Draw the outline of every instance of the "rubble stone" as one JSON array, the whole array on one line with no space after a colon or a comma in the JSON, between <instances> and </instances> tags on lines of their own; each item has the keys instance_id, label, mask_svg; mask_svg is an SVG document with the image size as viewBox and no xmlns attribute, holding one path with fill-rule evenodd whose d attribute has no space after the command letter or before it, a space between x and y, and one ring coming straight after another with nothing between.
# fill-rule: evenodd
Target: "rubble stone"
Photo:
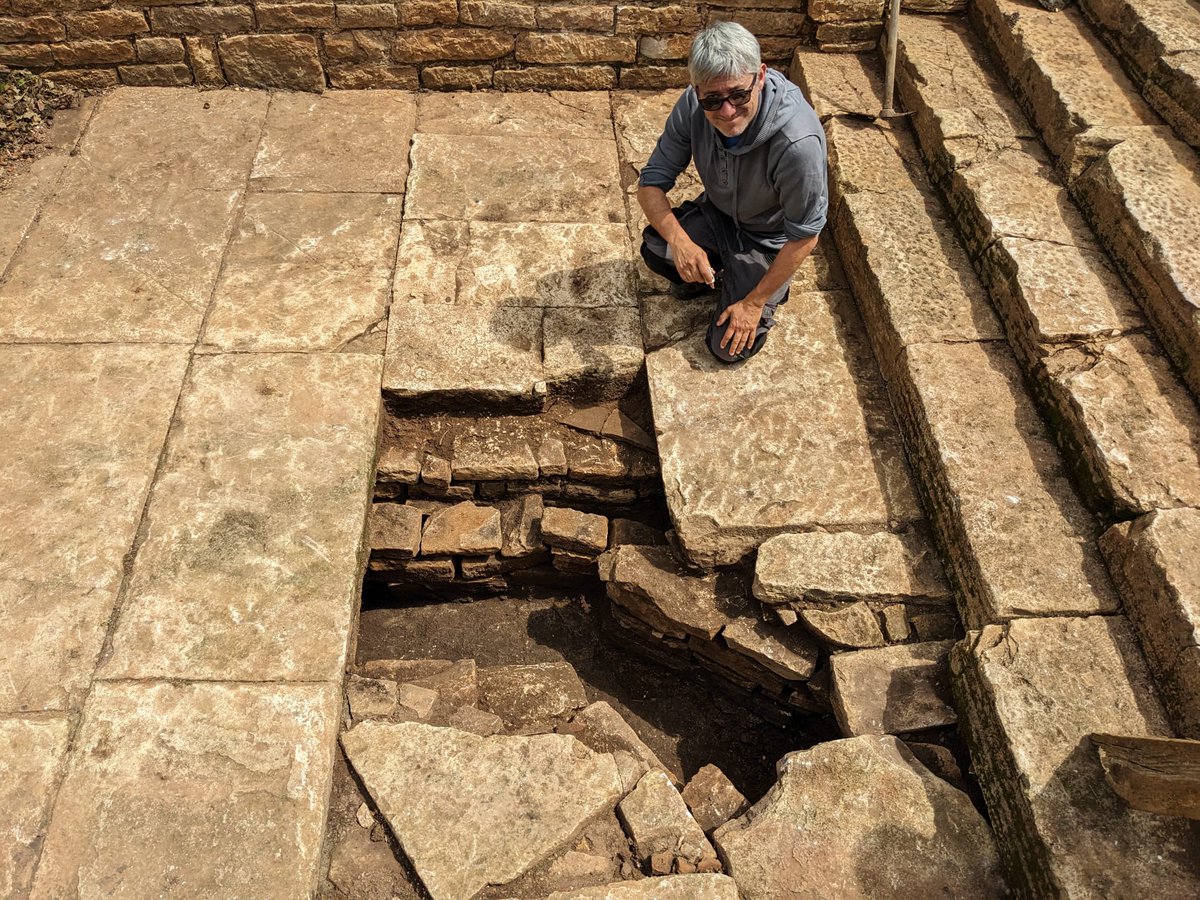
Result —
<instances>
[{"instance_id":1,"label":"rubble stone","mask_svg":"<svg viewBox=\"0 0 1200 900\"><path fill-rule=\"evenodd\" d=\"M386 724L367 722L343 734L342 746L427 890L435 897L470 898L488 884L506 884L546 858L618 797L620 788L612 756L595 754L569 736L487 737L414 723Z\"/></svg>"},{"instance_id":2,"label":"rubble stone","mask_svg":"<svg viewBox=\"0 0 1200 900\"><path fill-rule=\"evenodd\" d=\"M716 857L715 852L673 784L669 775L661 770L652 770L643 777L634 790L619 803L617 812L623 826L633 840L639 858L645 866L655 854L666 853L696 864L702 859Z\"/></svg>"},{"instance_id":3,"label":"rubble stone","mask_svg":"<svg viewBox=\"0 0 1200 900\"><path fill-rule=\"evenodd\" d=\"M729 649L751 658L785 680L806 680L813 674L819 652L818 644L803 632L780 627L756 618L743 616L722 628L721 635Z\"/></svg>"},{"instance_id":4,"label":"rubble stone","mask_svg":"<svg viewBox=\"0 0 1200 900\"><path fill-rule=\"evenodd\" d=\"M410 558L415 556L419 550L421 541L421 529L423 517L420 511L414 507L396 503L373 503L368 526L368 542L370 550L396 558Z\"/></svg>"},{"instance_id":5,"label":"rubble stone","mask_svg":"<svg viewBox=\"0 0 1200 900\"><path fill-rule=\"evenodd\" d=\"M797 614L804 625L821 640L838 647L855 648L881 647L886 643L878 620L871 608L863 600L831 609L803 609Z\"/></svg>"},{"instance_id":6,"label":"rubble stone","mask_svg":"<svg viewBox=\"0 0 1200 900\"><path fill-rule=\"evenodd\" d=\"M541 538L541 521L544 509L541 495L531 494L522 497L518 500L500 504L503 534L500 555L507 557L525 557L541 552L545 548Z\"/></svg>"},{"instance_id":7,"label":"rubble stone","mask_svg":"<svg viewBox=\"0 0 1200 900\"><path fill-rule=\"evenodd\" d=\"M624 881L611 884L552 894L546 900L738 900L739 896L737 885L730 877L717 874L690 874L648 878L635 881Z\"/></svg>"},{"instance_id":8,"label":"rubble stone","mask_svg":"<svg viewBox=\"0 0 1200 900\"><path fill-rule=\"evenodd\" d=\"M480 708L498 715L503 719L507 728L514 731L535 728L550 730L556 720L561 719L587 704L586 690L572 666L564 662L484 667L477 669Z\"/></svg>"},{"instance_id":9,"label":"rubble stone","mask_svg":"<svg viewBox=\"0 0 1200 900\"><path fill-rule=\"evenodd\" d=\"M950 642L928 642L833 654L831 659L833 709L845 736L886 733L896 734L951 724L956 721L955 710L951 707L947 663Z\"/></svg>"},{"instance_id":10,"label":"rubble stone","mask_svg":"<svg viewBox=\"0 0 1200 900\"><path fill-rule=\"evenodd\" d=\"M709 763L699 770L688 782L681 794L697 823L706 834L710 834L718 827L733 818L742 815L748 807L746 799L718 767Z\"/></svg>"},{"instance_id":11,"label":"rubble stone","mask_svg":"<svg viewBox=\"0 0 1200 900\"><path fill-rule=\"evenodd\" d=\"M352 674L347 677L346 692L351 717L355 722L370 718L389 718L396 710L398 699L398 685L393 681L375 678L368 678Z\"/></svg>"},{"instance_id":12,"label":"rubble stone","mask_svg":"<svg viewBox=\"0 0 1200 900\"><path fill-rule=\"evenodd\" d=\"M542 539L553 547L585 555L597 556L606 550L608 543L608 520L604 516L563 508L549 507L544 510L541 522Z\"/></svg>"},{"instance_id":13,"label":"rubble stone","mask_svg":"<svg viewBox=\"0 0 1200 900\"><path fill-rule=\"evenodd\" d=\"M576 714L569 724L558 728L559 732L573 735L596 752L613 753L619 750L631 754L641 760L648 769L667 770L651 748L645 744L620 714L607 701L597 701L589 705Z\"/></svg>"},{"instance_id":14,"label":"rubble stone","mask_svg":"<svg viewBox=\"0 0 1200 900\"><path fill-rule=\"evenodd\" d=\"M449 716L447 724L452 728L485 737L500 733L503 729L504 723L500 717L472 706L461 706Z\"/></svg>"},{"instance_id":15,"label":"rubble stone","mask_svg":"<svg viewBox=\"0 0 1200 900\"><path fill-rule=\"evenodd\" d=\"M536 480L539 473L537 461L529 444L527 435L522 432L518 423L509 417L498 420L486 420L455 436L452 458L453 479L457 481L488 480Z\"/></svg>"},{"instance_id":16,"label":"rubble stone","mask_svg":"<svg viewBox=\"0 0 1200 900\"><path fill-rule=\"evenodd\" d=\"M496 508L479 506L469 502L463 502L433 513L425 524L421 545L421 555L485 554L498 552L502 545L500 514Z\"/></svg>"}]
</instances>

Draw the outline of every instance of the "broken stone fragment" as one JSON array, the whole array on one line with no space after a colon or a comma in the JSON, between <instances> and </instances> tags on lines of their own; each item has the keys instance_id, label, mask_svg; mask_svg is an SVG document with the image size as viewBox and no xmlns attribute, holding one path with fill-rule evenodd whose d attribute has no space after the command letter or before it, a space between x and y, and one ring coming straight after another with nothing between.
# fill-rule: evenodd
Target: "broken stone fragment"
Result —
<instances>
[{"instance_id":1,"label":"broken stone fragment","mask_svg":"<svg viewBox=\"0 0 1200 900\"><path fill-rule=\"evenodd\" d=\"M637 757L650 769L667 770L652 749L644 743L621 715L607 701L598 701L589 705L574 716L570 723L559 728L558 732L572 734L596 752L614 752L620 750L630 753Z\"/></svg>"},{"instance_id":2,"label":"broken stone fragment","mask_svg":"<svg viewBox=\"0 0 1200 900\"><path fill-rule=\"evenodd\" d=\"M712 838L744 897L769 898L792 896L891 897L1002 897L1006 892L991 831L967 796L929 773L898 740L890 736L866 736L821 743L810 750L788 754L778 764L779 780L766 796L743 816L718 828Z\"/></svg>"},{"instance_id":3,"label":"broken stone fragment","mask_svg":"<svg viewBox=\"0 0 1200 900\"><path fill-rule=\"evenodd\" d=\"M541 536L541 521L544 509L543 498L537 494L528 494L518 499L501 503L502 537L501 555L505 557L523 557L543 552L545 548Z\"/></svg>"},{"instance_id":4,"label":"broken stone fragment","mask_svg":"<svg viewBox=\"0 0 1200 900\"><path fill-rule=\"evenodd\" d=\"M739 900L738 887L733 879L720 874L689 874L647 878L636 881L626 881L565 892L557 892L550 895L546 900Z\"/></svg>"},{"instance_id":5,"label":"broken stone fragment","mask_svg":"<svg viewBox=\"0 0 1200 900\"><path fill-rule=\"evenodd\" d=\"M431 556L469 554L482 555L498 552L502 545L500 510L492 507L478 506L470 502L463 502L431 514L426 524L422 538L421 555Z\"/></svg>"},{"instance_id":6,"label":"broken stone fragment","mask_svg":"<svg viewBox=\"0 0 1200 900\"><path fill-rule=\"evenodd\" d=\"M368 804L363 801L356 811L356 820L360 827L367 829L372 828L375 824L375 818Z\"/></svg>"},{"instance_id":7,"label":"broken stone fragment","mask_svg":"<svg viewBox=\"0 0 1200 900\"><path fill-rule=\"evenodd\" d=\"M452 470L450 461L444 458L435 456L427 453L422 463L420 475L420 482L438 488L450 488Z\"/></svg>"},{"instance_id":8,"label":"broken stone fragment","mask_svg":"<svg viewBox=\"0 0 1200 900\"><path fill-rule=\"evenodd\" d=\"M476 663L474 659L463 659L438 672L409 679L407 681L415 686L436 692L441 699L452 706L474 706L478 698L478 691Z\"/></svg>"},{"instance_id":9,"label":"broken stone fragment","mask_svg":"<svg viewBox=\"0 0 1200 900\"><path fill-rule=\"evenodd\" d=\"M618 774L622 787L621 797L623 797L635 789L641 778L651 769L642 758L630 752L622 750L615 750L612 754L618 770Z\"/></svg>"},{"instance_id":10,"label":"broken stone fragment","mask_svg":"<svg viewBox=\"0 0 1200 900\"><path fill-rule=\"evenodd\" d=\"M851 532L810 532L775 536L763 543L758 552L753 590L754 596L767 603L822 604L866 600L882 602L904 600L940 601L949 598L949 590L932 547L919 533L896 534L885 532L864 535Z\"/></svg>"},{"instance_id":11,"label":"broken stone fragment","mask_svg":"<svg viewBox=\"0 0 1200 900\"><path fill-rule=\"evenodd\" d=\"M416 508L398 503L373 503L368 528L368 546L372 552L394 558L406 559L417 555L421 540L422 513Z\"/></svg>"},{"instance_id":12,"label":"broken stone fragment","mask_svg":"<svg viewBox=\"0 0 1200 900\"><path fill-rule=\"evenodd\" d=\"M618 817L634 843L637 854L643 865L648 865L655 854L668 854L667 870L674 858L679 857L696 864L702 859L715 858L716 854L666 772L659 770L652 770L644 776L633 791L621 801L617 808Z\"/></svg>"},{"instance_id":13,"label":"broken stone fragment","mask_svg":"<svg viewBox=\"0 0 1200 900\"><path fill-rule=\"evenodd\" d=\"M723 628L721 635L730 649L747 656L786 680L799 681L807 680L814 671L819 653L819 646L808 634L765 622L753 617L742 616Z\"/></svg>"},{"instance_id":14,"label":"broken stone fragment","mask_svg":"<svg viewBox=\"0 0 1200 900\"><path fill-rule=\"evenodd\" d=\"M594 556L577 553L555 547L552 551L552 564L554 568L567 574L578 575L594 575L596 570L596 564Z\"/></svg>"},{"instance_id":15,"label":"broken stone fragment","mask_svg":"<svg viewBox=\"0 0 1200 900\"><path fill-rule=\"evenodd\" d=\"M911 631L908 620L906 609L903 604L892 604L883 608L880 613L886 638L889 642L896 643L903 642L909 638Z\"/></svg>"},{"instance_id":16,"label":"broken stone fragment","mask_svg":"<svg viewBox=\"0 0 1200 900\"><path fill-rule=\"evenodd\" d=\"M495 419L482 419L474 426L455 436L451 461L454 482L479 481L496 481L508 479L525 480L536 480L540 474L537 459L529 444L530 437L523 423L515 417L502 417Z\"/></svg>"},{"instance_id":17,"label":"broken stone fragment","mask_svg":"<svg viewBox=\"0 0 1200 900\"><path fill-rule=\"evenodd\" d=\"M351 719L356 722L372 718L390 718L396 710L398 699L398 685L394 682L381 679L362 677L352 674L347 677L346 692Z\"/></svg>"},{"instance_id":18,"label":"broken stone fragment","mask_svg":"<svg viewBox=\"0 0 1200 900\"><path fill-rule=\"evenodd\" d=\"M542 539L553 547L593 557L605 551L608 545L608 520L604 516L563 508L551 507L545 509L541 520Z\"/></svg>"},{"instance_id":19,"label":"broken stone fragment","mask_svg":"<svg viewBox=\"0 0 1200 900\"><path fill-rule=\"evenodd\" d=\"M370 678L387 679L397 682L407 682L437 674L450 668L453 664L452 660L430 659L407 660L401 659L376 659L366 661L356 667L360 675Z\"/></svg>"},{"instance_id":20,"label":"broken stone fragment","mask_svg":"<svg viewBox=\"0 0 1200 900\"><path fill-rule=\"evenodd\" d=\"M509 557L491 555L483 557L463 557L460 562L460 569L463 579L486 579L496 575L509 573L551 562L551 552L545 548L528 555Z\"/></svg>"},{"instance_id":21,"label":"broken stone fragment","mask_svg":"<svg viewBox=\"0 0 1200 900\"><path fill-rule=\"evenodd\" d=\"M546 873L547 886L562 891L605 882L618 876L618 865L612 858L571 850L552 863Z\"/></svg>"},{"instance_id":22,"label":"broken stone fragment","mask_svg":"<svg viewBox=\"0 0 1200 900\"><path fill-rule=\"evenodd\" d=\"M708 834L727 821L745 812L748 806L747 800L717 766L710 764L700 769L685 786L681 795L701 829Z\"/></svg>"},{"instance_id":23,"label":"broken stone fragment","mask_svg":"<svg viewBox=\"0 0 1200 900\"><path fill-rule=\"evenodd\" d=\"M927 642L833 654L831 658L832 702L842 733L848 736L885 733L895 734L955 723L956 715L950 703L947 656L952 642Z\"/></svg>"},{"instance_id":24,"label":"broken stone fragment","mask_svg":"<svg viewBox=\"0 0 1200 900\"><path fill-rule=\"evenodd\" d=\"M386 447L381 454L377 467L377 476L380 480L406 484L416 484L419 479L424 452L413 448L392 445Z\"/></svg>"},{"instance_id":25,"label":"broken stone fragment","mask_svg":"<svg viewBox=\"0 0 1200 900\"><path fill-rule=\"evenodd\" d=\"M486 737L498 733L503 730L503 720L495 714L480 710L473 706L461 706L448 717L447 724L451 727L459 730Z\"/></svg>"},{"instance_id":26,"label":"broken stone fragment","mask_svg":"<svg viewBox=\"0 0 1200 900\"><path fill-rule=\"evenodd\" d=\"M817 638L836 647L855 648L881 647L886 643L876 616L865 602L860 601L835 609L804 609L799 611L800 620Z\"/></svg>"},{"instance_id":27,"label":"broken stone fragment","mask_svg":"<svg viewBox=\"0 0 1200 900\"><path fill-rule=\"evenodd\" d=\"M646 618L648 622L666 633L689 634L711 641L722 628L747 610L746 588L739 574L727 572L700 576L690 574L679 565L668 547L620 546L602 555L599 560L600 578L621 589L618 593L609 589L609 596L641 618L638 608L652 610L654 616L667 624L665 628ZM642 602L636 609L625 600L631 597L640 598Z\"/></svg>"},{"instance_id":28,"label":"broken stone fragment","mask_svg":"<svg viewBox=\"0 0 1200 900\"><path fill-rule=\"evenodd\" d=\"M477 669L480 708L500 716L509 730L518 731L527 729L552 730L555 723L588 703L584 686L572 666L564 661L540 664L485 667Z\"/></svg>"},{"instance_id":29,"label":"broken stone fragment","mask_svg":"<svg viewBox=\"0 0 1200 900\"><path fill-rule=\"evenodd\" d=\"M950 749L939 744L914 741L905 741L906 746L928 770L960 790L966 790L966 783L958 763Z\"/></svg>"},{"instance_id":30,"label":"broken stone fragment","mask_svg":"<svg viewBox=\"0 0 1200 900\"><path fill-rule=\"evenodd\" d=\"M393 576L397 582L410 583L448 583L453 581L457 575L453 560L449 558L440 559L419 559L390 562L385 571L389 576ZM371 560L371 571L378 571L375 560Z\"/></svg>"},{"instance_id":31,"label":"broken stone fragment","mask_svg":"<svg viewBox=\"0 0 1200 900\"><path fill-rule=\"evenodd\" d=\"M606 420L613 411L613 407L600 405L573 410L566 409L555 417L562 424L574 429L596 435L602 434Z\"/></svg>"},{"instance_id":32,"label":"broken stone fragment","mask_svg":"<svg viewBox=\"0 0 1200 900\"><path fill-rule=\"evenodd\" d=\"M417 723L389 724L367 722L343 734L341 740L348 757L426 889L435 900L467 900L488 884L503 885L520 876L566 843L594 817L612 806L621 791L612 756L596 754L569 736L487 737Z\"/></svg>"},{"instance_id":33,"label":"broken stone fragment","mask_svg":"<svg viewBox=\"0 0 1200 900\"><path fill-rule=\"evenodd\" d=\"M609 414L602 427L602 433L606 436L632 445L650 453L655 453L657 449L656 443L652 437L634 421L618 409L614 409Z\"/></svg>"},{"instance_id":34,"label":"broken stone fragment","mask_svg":"<svg viewBox=\"0 0 1200 900\"><path fill-rule=\"evenodd\" d=\"M610 521L609 547L614 548L620 545L661 545L666 543L664 533L660 530L635 520L624 518L615 518Z\"/></svg>"},{"instance_id":35,"label":"broken stone fragment","mask_svg":"<svg viewBox=\"0 0 1200 900\"><path fill-rule=\"evenodd\" d=\"M438 699L438 692L412 684L399 684L397 688L397 715L401 718L411 718L424 721L429 718Z\"/></svg>"},{"instance_id":36,"label":"broken stone fragment","mask_svg":"<svg viewBox=\"0 0 1200 900\"><path fill-rule=\"evenodd\" d=\"M567 475L568 469L566 451L563 441L559 438L548 436L542 440L538 447L536 454L541 477L554 477Z\"/></svg>"}]
</instances>

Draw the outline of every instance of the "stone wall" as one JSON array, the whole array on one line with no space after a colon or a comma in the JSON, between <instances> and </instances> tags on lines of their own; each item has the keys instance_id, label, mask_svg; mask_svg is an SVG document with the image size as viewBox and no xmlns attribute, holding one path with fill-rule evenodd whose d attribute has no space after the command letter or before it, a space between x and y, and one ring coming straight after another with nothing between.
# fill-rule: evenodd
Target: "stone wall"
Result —
<instances>
[{"instance_id":1,"label":"stone wall","mask_svg":"<svg viewBox=\"0 0 1200 900\"><path fill-rule=\"evenodd\" d=\"M227 85L320 91L326 88L473 89L590 89L666 87L686 83L685 59L693 32L712 22L732 18L759 36L767 62L787 63L796 44L811 40L816 28L804 13L807 0L724 0L696 5L589 2L585 0L409 0L394 2L264 2L241 0L0 0L0 67L28 68L80 86L99 88L117 84L216 87Z\"/></svg>"}]
</instances>

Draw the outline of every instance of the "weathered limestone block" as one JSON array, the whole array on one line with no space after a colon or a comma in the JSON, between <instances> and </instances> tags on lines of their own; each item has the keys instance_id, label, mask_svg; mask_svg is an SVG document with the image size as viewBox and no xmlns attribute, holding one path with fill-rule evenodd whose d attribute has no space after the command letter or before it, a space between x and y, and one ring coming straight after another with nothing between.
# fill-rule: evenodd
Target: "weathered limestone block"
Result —
<instances>
[{"instance_id":1,"label":"weathered limestone block","mask_svg":"<svg viewBox=\"0 0 1200 900\"><path fill-rule=\"evenodd\" d=\"M732 878L718 874L689 874L648 878L635 881L627 881L564 892L554 892L546 900L739 900L738 886Z\"/></svg>"},{"instance_id":2,"label":"weathered limestone block","mask_svg":"<svg viewBox=\"0 0 1200 900\"><path fill-rule=\"evenodd\" d=\"M815 668L819 652L817 643L801 631L781 627L751 616L743 616L726 625L720 633L728 649L748 657L785 680L798 681L808 680Z\"/></svg>"},{"instance_id":3,"label":"weathered limestone block","mask_svg":"<svg viewBox=\"0 0 1200 900\"><path fill-rule=\"evenodd\" d=\"M229 83L246 87L317 91L324 91L325 81L315 37L308 35L260 35L250 34L221 38L219 42L222 64Z\"/></svg>"},{"instance_id":4,"label":"weathered limestone block","mask_svg":"<svg viewBox=\"0 0 1200 900\"><path fill-rule=\"evenodd\" d=\"M846 22L872 20L878 21L882 20L884 8L883 0L811 0L807 9L808 15L817 22Z\"/></svg>"},{"instance_id":5,"label":"weathered limestone block","mask_svg":"<svg viewBox=\"0 0 1200 900\"><path fill-rule=\"evenodd\" d=\"M412 64L452 60L487 60L498 59L513 51L513 39L511 34L499 29L479 28L434 28L398 32L392 48L392 56L395 61Z\"/></svg>"},{"instance_id":6,"label":"weathered limestone block","mask_svg":"<svg viewBox=\"0 0 1200 900\"><path fill-rule=\"evenodd\" d=\"M677 562L667 546L619 546L599 558L599 577L609 584L609 596L652 626L679 637L690 634L708 641L746 609L745 586L737 574L727 573L699 576L687 573Z\"/></svg>"},{"instance_id":7,"label":"weathered limestone block","mask_svg":"<svg viewBox=\"0 0 1200 900\"><path fill-rule=\"evenodd\" d=\"M917 510L892 498L881 481L874 449L856 392L844 323L836 311L849 299L836 292L809 292L781 311L777 328L753 365L727 367L713 359L700 340L687 340L647 355L647 369L668 506L683 548L692 562L707 566L735 563L772 535L822 526L880 523L917 516ZM752 427L757 439L748 442L739 429L729 429L730 420Z\"/></svg>"},{"instance_id":8,"label":"weathered limestone block","mask_svg":"<svg viewBox=\"0 0 1200 900\"><path fill-rule=\"evenodd\" d=\"M612 140L611 112L607 94L602 92L550 91L536 94L451 94L425 95L420 98L420 133L454 134L466 136L491 135L511 135L517 138L527 138L531 135L569 139Z\"/></svg>"},{"instance_id":9,"label":"weathered limestone block","mask_svg":"<svg viewBox=\"0 0 1200 900\"><path fill-rule=\"evenodd\" d=\"M564 90L595 91L611 89L616 86L617 76L615 68L610 65L563 65L539 66L511 69L502 69L495 72L494 82L497 89L507 91L545 91Z\"/></svg>"},{"instance_id":10,"label":"weathered limestone block","mask_svg":"<svg viewBox=\"0 0 1200 900\"><path fill-rule=\"evenodd\" d=\"M853 603L829 608L812 608L799 610L799 617L804 626L819 639L836 647L860 648L881 647L885 642L879 622L873 610L862 600Z\"/></svg>"},{"instance_id":11,"label":"weathered limestone block","mask_svg":"<svg viewBox=\"0 0 1200 900\"><path fill-rule=\"evenodd\" d=\"M515 480L536 480L538 476L538 464L530 445L530 436L522 426L520 420L509 417L481 420L455 435L451 460L454 481Z\"/></svg>"},{"instance_id":12,"label":"weathered limestone block","mask_svg":"<svg viewBox=\"0 0 1200 900\"><path fill-rule=\"evenodd\" d=\"M500 506L502 523L502 538L501 555L507 557L524 557L539 553L545 548L541 536L541 520L544 513L543 500L540 494L528 494L518 500L502 502Z\"/></svg>"},{"instance_id":13,"label":"weathered limestone block","mask_svg":"<svg viewBox=\"0 0 1200 900\"><path fill-rule=\"evenodd\" d=\"M716 854L667 773L660 770L652 770L641 779L635 789L621 801L617 808L618 817L634 843L637 854L643 865L647 865L654 854L665 853L696 865L703 859L715 858Z\"/></svg>"},{"instance_id":14,"label":"weathered limestone block","mask_svg":"<svg viewBox=\"0 0 1200 900\"><path fill-rule=\"evenodd\" d=\"M819 744L811 750L788 754L778 764L779 781L747 814L716 829L714 843L743 896L754 900L793 895L834 896L1003 897L1005 887L990 829L966 796L926 770L898 740L890 736L864 736Z\"/></svg>"},{"instance_id":15,"label":"weathered limestone block","mask_svg":"<svg viewBox=\"0 0 1200 900\"><path fill-rule=\"evenodd\" d=\"M618 798L620 787L612 756L595 754L569 736L487 737L419 724L363 724L342 735L342 746L423 883L434 899L467 900L488 884L506 884L546 858Z\"/></svg>"},{"instance_id":16,"label":"weathered limestone block","mask_svg":"<svg viewBox=\"0 0 1200 900\"><path fill-rule=\"evenodd\" d=\"M612 753L623 751L632 755L642 762L647 769L667 770L651 748L643 742L620 714L607 701L599 701L589 705L576 714L569 724L559 727L559 733L571 734L595 751L601 753Z\"/></svg>"},{"instance_id":17,"label":"weathered limestone block","mask_svg":"<svg viewBox=\"0 0 1200 900\"><path fill-rule=\"evenodd\" d=\"M56 788L65 770L69 724L66 718L27 720L16 718L0 718L0 744L4 749L0 762L0 832L6 836L0 854L0 893L7 897L28 896L38 860L44 819L53 802Z\"/></svg>"},{"instance_id":18,"label":"weathered limestone block","mask_svg":"<svg viewBox=\"0 0 1200 900\"><path fill-rule=\"evenodd\" d=\"M551 730L556 720L560 720L588 704L585 688L572 666L566 662L484 667L477 669L479 708L500 716L509 730L518 731L529 729Z\"/></svg>"},{"instance_id":19,"label":"weathered limestone block","mask_svg":"<svg viewBox=\"0 0 1200 900\"><path fill-rule=\"evenodd\" d=\"M744 797L716 765L709 764L700 769L688 782L681 795L701 829L708 834L732 818L742 815L749 805Z\"/></svg>"},{"instance_id":20,"label":"weathered limestone block","mask_svg":"<svg viewBox=\"0 0 1200 900\"><path fill-rule=\"evenodd\" d=\"M494 67L489 65L453 66L437 66L427 65L420 72L421 86L436 91L471 91L489 88L493 85Z\"/></svg>"},{"instance_id":21,"label":"weathered limestone block","mask_svg":"<svg viewBox=\"0 0 1200 900\"><path fill-rule=\"evenodd\" d=\"M465 554L485 554L498 552L502 547L501 518L499 510L493 507L478 506L469 502L463 502L433 513L426 522L421 543L421 554L427 556Z\"/></svg>"},{"instance_id":22,"label":"weathered limestone block","mask_svg":"<svg viewBox=\"0 0 1200 900\"><path fill-rule=\"evenodd\" d=\"M541 518L542 540L553 547L592 557L599 555L607 548L609 523L606 517L565 508L546 507Z\"/></svg>"},{"instance_id":23,"label":"weathered limestone block","mask_svg":"<svg viewBox=\"0 0 1200 900\"><path fill-rule=\"evenodd\" d=\"M355 722L371 718L389 718L396 710L398 702L398 685L394 681L378 678L373 678L350 674L346 682L346 693L351 719Z\"/></svg>"},{"instance_id":24,"label":"weathered limestone block","mask_svg":"<svg viewBox=\"0 0 1200 900\"><path fill-rule=\"evenodd\" d=\"M1133 810L1106 786L1099 759L1085 738L1092 732L1164 737L1172 733L1129 625L1122 617L1073 618L1019 619L971 633L951 653L952 683L977 772L1015 890L1032 895L1085 897L1103 893L1115 896L1188 896L1200 890L1200 874L1196 871L1194 835L1182 821Z\"/></svg>"},{"instance_id":25,"label":"weathered limestone block","mask_svg":"<svg viewBox=\"0 0 1200 900\"><path fill-rule=\"evenodd\" d=\"M472 706L462 706L449 716L447 722L450 727L458 730L485 737L500 733L504 726L503 720L497 715L480 710Z\"/></svg>"},{"instance_id":26,"label":"weathered limestone block","mask_svg":"<svg viewBox=\"0 0 1200 900\"><path fill-rule=\"evenodd\" d=\"M1200 511L1191 509L1159 510L1131 523L1117 524L1104 535L1101 545L1117 583L1126 599L1125 612L1139 633L1140 642L1174 725L1182 736L1200 740L1200 553Z\"/></svg>"},{"instance_id":27,"label":"weathered limestone block","mask_svg":"<svg viewBox=\"0 0 1200 900\"><path fill-rule=\"evenodd\" d=\"M951 642L928 642L833 654L830 660L833 708L844 735L851 736L886 733L896 734L952 724L957 720L955 710L951 707L947 660Z\"/></svg>"},{"instance_id":28,"label":"weathered limestone block","mask_svg":"<svg viewBox=\"0 0 1200 900\"><path fill-rule=\"evenodd\" d=\"M532 33L521 35L516 42L515 58L520 62L544 64L613 63L635 63L637 46L635 37L598 35L578 33Z\"/></svg>"},{"instance_id":29,"label":"weathered limestone block","mask_svg":"<svg viewBox=\"0 0 1200 900\"><path fill-rule=\"evenodd\" d=\"M611 549L623 545L641 545L645 546L666 544L666 539L664 533L658 529L635 520L617 517L611 520L609 532L609 545Z\"/></svg>"},{"instance_id":30,"label":"weathered limestone block","mask_svg":"<svg viewBox=\"0 0 1200 900\"><path fill-rule=\"evenodd\" d=\"M242 684L97 681L75 740L69 767L58 795L31 896L41 900L72 895L139 896L162 892L164 885L184 885L197 896L295 897L307 895L317 882L341 703L340 692L333 684Z\"/></svg>"},{"instance_id":31,"label":"weathered limestone block","mask_svg":"<svg viewBox=\"0 0 1200 900\"><path fill-rule=\"evenodd\" d=\"M860 600L878 602L898 601L945 602L949 600L949 592L933 547L917 532L898 534L883 532L865 535L849 532L777 535L758 548L753 595L764 602L775 604L789 603L796 607Z\"/></svg>"}]
</instances>

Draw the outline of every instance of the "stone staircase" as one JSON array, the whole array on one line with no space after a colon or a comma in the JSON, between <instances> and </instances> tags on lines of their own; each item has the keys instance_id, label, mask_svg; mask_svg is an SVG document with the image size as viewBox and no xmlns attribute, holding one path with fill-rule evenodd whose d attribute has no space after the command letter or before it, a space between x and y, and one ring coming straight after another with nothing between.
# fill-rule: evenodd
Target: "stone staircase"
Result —
<instances>
[{"instance_id":1,"label":"stone staircase","mask_svg":"<svg viewBox=\"0 0 1200 900\"><path fill-rule=\"evenodd\" d=\"M792 71L825 121L831 156L832 231L871 335L970 633L952 654L955 693L1012 885L1023 896L1194 894L1197 882L1195 835L1177 822L1129 810L1113 800L1085 737L1093 731L1195 736L1196 571L1185 546L1194 539L1200 422L1186 375L1196 358L1180 340L1180 320L1195 321L1187 279L1188 242L1198 235L1193 152L1164 129L1077 13L1054 14L1027 5L984 0L973 5L970 19L908 16L902 21L898 87L910 120L866 121L882 104L878 58L835 58L799 50ZM986 33L1021 104L998 78L977 33ZM1118 163L1131 141L1150 148L1138 169ZM1101 560L1101 549L1121 591L1120 600ZM1174 319L1161 285L1174 286ZM1175 368L1157 340L1177 354Z\"/></svg>"}]
</instances>

